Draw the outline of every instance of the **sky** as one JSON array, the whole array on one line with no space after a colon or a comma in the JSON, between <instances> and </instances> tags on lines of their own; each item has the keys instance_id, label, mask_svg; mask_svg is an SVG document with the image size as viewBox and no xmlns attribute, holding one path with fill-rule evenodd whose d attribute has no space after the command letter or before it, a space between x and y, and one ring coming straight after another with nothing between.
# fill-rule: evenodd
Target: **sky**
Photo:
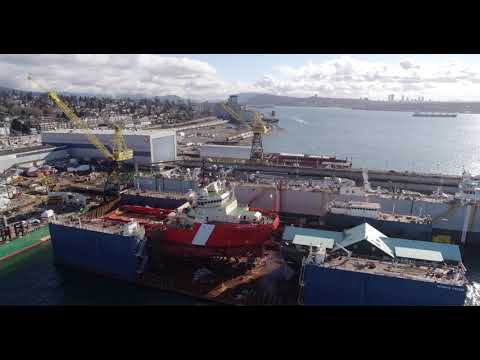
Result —
<instances>
[{"instance_id":1,"label":"sky","mask_svg":"<svg viewBox=\"0 0 480 360\"><path fill-rule=\"evenodd\" d=\"M280 54L130 54L0 54L0 86L24 90L39 90L25 78L29 72L39 82L58 91L88 93L98 95L122 96L135 95L151 96L174 95L199 101L224 99L231 94L250 92L301 97L313 96L351 98L367 97L371 99L386 100L389 94L393 94L397 100L402 96L413 98L421 96L435 101L480 101L480 55L442 54Z\"/></svg>"}]
</instances>

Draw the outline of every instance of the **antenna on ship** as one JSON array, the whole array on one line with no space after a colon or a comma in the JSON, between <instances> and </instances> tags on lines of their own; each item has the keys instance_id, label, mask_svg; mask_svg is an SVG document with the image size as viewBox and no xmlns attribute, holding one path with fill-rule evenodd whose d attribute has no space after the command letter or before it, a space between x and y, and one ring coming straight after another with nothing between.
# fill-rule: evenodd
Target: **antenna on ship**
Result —
<instances>
[{"instance_id":1,"label":"antenna on ship","mask_svg":"<svg viewBox=\"0 0 480 360\"><path fill-rule=\"evenodd\" d=\"M205 186L206 182L205 180L206 178L206 163L205 159L202 160L201 177L201 185L202 187Z\"/></svg>"}]
</instances>

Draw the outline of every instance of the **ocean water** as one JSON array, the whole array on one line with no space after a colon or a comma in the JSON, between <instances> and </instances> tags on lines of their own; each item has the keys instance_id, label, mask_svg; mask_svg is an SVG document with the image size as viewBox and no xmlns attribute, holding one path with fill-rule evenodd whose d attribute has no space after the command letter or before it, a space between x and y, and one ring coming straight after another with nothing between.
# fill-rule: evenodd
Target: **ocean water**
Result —
<instances>
[{"instance_id":1,"label":"ocean water","mask_svg":"<svg viewBox=\"0 0 480 360\"><path fill-rule=\"evenodd\" d=\"M463 167L475 174L480 173L480 114L460 114L455 118L427 118L413 117L411 112L394 112L355 110L335 108L292 107L259 108L265 114L275 109L281 131L275 131L272 135L264 137L264 147L266 151L334 155L341 158L352 158L354 167L366 167L370 169L380 169L439 173L461 175Z\"/></svg>"},{"instance_id":2,"label":"ocean water","mask_svg":"<svg viewBox=\"0 0 480 360\"><path fill-rule=\"evenodd\" d=\"M53 254L50 241L27 252L0 263L0 305L31 305L35 306L48 305L193 305L204 305L205 303L186 297L159 291L155 289L139 287L131 284L83 272L56 267L53 263Z\"/></svg>"}]
</instances>

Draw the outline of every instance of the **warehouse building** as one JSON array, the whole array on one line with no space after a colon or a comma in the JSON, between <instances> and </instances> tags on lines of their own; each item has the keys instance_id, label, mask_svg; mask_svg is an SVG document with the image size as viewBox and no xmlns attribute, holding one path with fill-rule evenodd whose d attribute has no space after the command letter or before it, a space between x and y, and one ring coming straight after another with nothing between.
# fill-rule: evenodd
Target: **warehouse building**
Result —
<instances>
[{"instance_id":1,"label":"warehouse building","mask_svg":"<svg viewBox=\"0 0 480 360\"><path fill-rule=\"evenodd\" d=\"M50 161L67 158L68 156L67 147L63 146L56 146L41 145L37 146L27 147L17 149L0 151L0 173L11 167L16 165L29 164L35 164L39 165Z\"/></svg>"},{"instance_id":2,"label":"warehouse building","mask_svg":"<svg viewBox=\"0 0 480 360\"><path fill-rule=\"evenodd\" d=\"M133 161L139 165L143 165L147 166L156 162L176 160L176 132L171 130L153 130L131 131L126 130L122 132L127 146L133 150L134 156ZM42 144L56 146L67 146L68 152L72 157L84 159L103 159L104 157L101 153L87 138L84 130L77 129L73 130L66 129L47 132L42 133ZM91 130L107 148L112 152L112 137L115 130Z\"/></svg>"},{"instance_id":3,"label":"warehouse building","mask_svg":"<svg viewBox=\"0 0 480 360\"><path fill-rule=\"evenodd\" d=\"M246 160L250 159L251 146L243 146L208 144L206 144L199 147L199 154L201 158L216 158L235 159Z\"/></svg>"}]
</instances>

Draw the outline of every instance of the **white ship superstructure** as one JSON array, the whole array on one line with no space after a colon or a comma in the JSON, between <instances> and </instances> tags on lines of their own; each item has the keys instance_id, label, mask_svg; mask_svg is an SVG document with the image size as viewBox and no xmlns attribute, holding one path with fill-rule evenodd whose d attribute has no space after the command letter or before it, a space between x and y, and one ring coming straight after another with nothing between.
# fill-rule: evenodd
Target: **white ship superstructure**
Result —
<instances>
[{"instance_id":1,"label":"white ship superstructure","mask_svg":"<svg viewBox=\"0 0 480 360\"><path fill-rule=\"evenodd\" d=\"M260 211L251 211L247 208L239 207L232 189L227 188L225 181L218 181L213 182L193 193L193 206L186 209L186 217L195 222L204 223L260 223L264 220Z\"/></svg>"}]
</instances>

